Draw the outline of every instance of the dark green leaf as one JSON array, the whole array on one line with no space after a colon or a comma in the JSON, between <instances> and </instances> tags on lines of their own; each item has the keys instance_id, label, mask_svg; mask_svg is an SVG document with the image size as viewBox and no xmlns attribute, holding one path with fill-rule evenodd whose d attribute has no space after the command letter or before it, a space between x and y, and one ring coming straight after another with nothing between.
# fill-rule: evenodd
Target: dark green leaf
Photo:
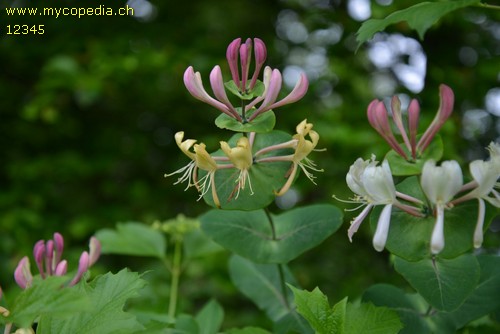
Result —
<instances>
[{"instance_id":1,"label":"dark green leaf","mask_svg":"<svg viewBox=\"0 0 500 334\"><path fill-rule=\"evenodd\" d=\"M455 310L462 304L475 288L480 278L480 268L478 262L475 257L470 254L466 254L451 260L439 258L433 259L426 259L416 262L409 262L397 257L395 260L395 268L430 305L439 310L450 312Z\"/></svg>"},{"instance_id":2,"label":"dark green leaf","mask_svg":"<svg viewBox=\"0 0 500 334\"><path fill-rule=\"evenodd\" d=\"M303 253L319 244L338 229L342 223L342 212L333 205L322 204L293 209L280 215L266 214L265 210L251 211L230 211L212 210L201 216L202 229L219 244L240 255L259 263L287 263Z\"/></svg>"},{"instance_id":3,"label":"dark green leaf","mask_svg":"<svg viewBox=\"0 0 500 334\"><path fill-rule=\"evenodd\" d=\"M218 116L215 121L216 126L222 129L225 129L237 132L250 132L265 133L270 132L274 128L276 120L274 112L271 110L265 112L258 116L250 122L243 123L223 113ZM255 109L249 111L246 116L247 119L252 113Z\"/></svg>"},{"instance_id":4,"label":"dark green leaf","mask_svg":"<svg viewBox=\"0 0 500 334\"><path fill-rule=\"evenodd\" d=\"M253 327L244 327L246 328L239 329L235 328L227 330L225 333L228 334L272 334L269 332L261 328Z\"/></svg>"},{"instance_id":5,"label":"dark green leaf","mask_svg":"<svg viewBox=\"0 0 500 334\"><path fill-rule=\"evenodd\" d=\"M346 310L345 329L344 333L349 334L362 334L366 333L375 334L396 334L404 327L400 320L397 313L385 307L377 307L370 303L364 303L358 304L348 303Z\"/></svg>"},{"instance_id":6,"label":"dark green leaf","mask_svg":"<svg viewBox=\"0 0 500 334\"><path fill-rule=\"evenodd\" d=\"M408 8L394 12L383 19L371 19L364 22L358 31L356 39L358 43L358 47L365 42L372 38L375 33L382 31L389 25L404 21L407 22L410 28L416 30L422 40L425 32L443 16L455 10L469 6L479 4L481 0L457 0L454 1L421 2Z\"/></svg>"}]
</instances>

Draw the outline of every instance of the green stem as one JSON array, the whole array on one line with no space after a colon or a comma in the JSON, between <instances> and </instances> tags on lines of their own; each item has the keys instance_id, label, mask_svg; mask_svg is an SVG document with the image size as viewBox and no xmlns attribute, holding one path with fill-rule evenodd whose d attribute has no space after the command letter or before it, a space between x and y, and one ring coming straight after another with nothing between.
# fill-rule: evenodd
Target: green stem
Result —
<instances>
[{"instance_id":1,"label":"green stem","mask_svg":"<svg viewBox=\"0 0 500 334\"><path fill-rule=\"evenodd\" d=\"M287 288L285 280L284 268L283 264L277 264L282 295L283 295L283 299L288 310L289 308L290 310L290 306L287 295ZM266 207L265 212L269 223L271 227L272 236L272 240L277 240L275 225L271 215L268 209Z\"/></svg>"},{"instance_id":2,"label":"green stem","mask_svg":"<svg viewBox=\"0 0 500 334\"><path fill-rule=\"evenodd\" d=\"M178 296L179 280L181 272L182 250L182 240L176 240L175 242L173 258L172 263L171 273L172 277L171 279L170 296L168 312L169 319L174 319L176 312L177 300Z\"/></svg>"},{"instance_id":3,"label":"green stem","mask_svg":"<svg viewBox=\"0 0 500 334\"><path fill-rule=\"evenodd\" d=\"M489 9L498 10L500 10L500 6L496 5L493 5L484 3L480 3L476 6Z\"/></svg>"}]
</instances>

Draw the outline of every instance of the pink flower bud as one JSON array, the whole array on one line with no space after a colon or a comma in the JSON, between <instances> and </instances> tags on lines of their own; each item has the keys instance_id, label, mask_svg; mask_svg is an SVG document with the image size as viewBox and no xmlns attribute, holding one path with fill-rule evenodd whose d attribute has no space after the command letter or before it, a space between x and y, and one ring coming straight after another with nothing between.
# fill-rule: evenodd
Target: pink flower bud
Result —
<instances>
[{"instance_id":1,"label":"pink flower bud","mask_svg":"<svg viewBox=\"0 0 500 334\"><path fill-rule=\"evenodd\" d=\"M220 67L217 64L213 69L210 74L210 81L212 89L216 98L228 107L232 114L239 116L239 115L230 102L226 93L223 81L222 74Z\"/></svg>"},{"instance_id":2,"label":"pink flower bud","mask_svg":"<svg viewBox=\"0 0 500 334\"><path fill-rule=\"evenodd\" d=\"M67 262L68 261L64 260L60 262L59 262L56 267L54 273L55 276L62 276L66 274L67 270Z\"/></svg>"},{"instance_id":3,"label":"pink flower bud","mask_svg":"<svg viewBox=\"0 0 500 334\"><path fill-rule=\"evenodd\" d=\"M33 253L36 264L42 278L46 278L44 267L43 267L45 256L45 244L44 240L40 240L35 244Z\"/></svg>"},{"instance_id":4,"label":"pink flower bud","mask_svg":"<svg viewBox=\"0 0 500 334\"><path fill-rule=\"evenodd\" d=\"M254 38L254 46L255 64L255 68L254 72L249 88L252 91L255 86L256 82L262 67L267 57L267 51L266 47L264 43L261 39L257 38Z\"/></svg>"},{"instance_id":5,"label":"pink flower bud","mask_svg":"<svg viewBox=\"0 0 500 334\"><path fill-rule=\"evenodd\" d=\"M251 59L251 55L252 43L250 38L248 38L244 44L240 46L239 55L240 53L241 71L241 82L239 88L241 92L246 92L246 87Z\"/></svg>"},{"instance_id":6,"label":"pink flower bud","mask_svg":"<svg viewBox=\"0 0 500 334\"><path fill-rule=\"evenodd\" d=\"M309 83L307 77L305 73L301 73L300 77L292 91L284 98L281 100L271 105L269 109L274 109L280 107L284 105L293 103L301 99L307 92Z\"/></svg>"},{"instance_id":7,"label":"pink flower bud","mask_svg":"<svg viewBox=\"0 0 500 334\"><path fill-rule=\"evenodd\" d=\"M64 247L64 239L60 233L56 232L55 234L54 232L53 239L54 241L56 254L55 259L55 263L59 263L61 260L62 255Z\"/></svg>"},{"instance_id":8,"label":"pink flower bud","mask_svg":"<svg viewBox=\"0 0 500 334\"><path fill-rule=\"evenodd\" d=\"M21 259L19 263L15 270L14 275L15 280L19 287L23 289L29 288L30 287L33 280L33 277L30 270L30 265L29 258L26 256Z\"/></svg>"},{"instance_id":9,"label":"pink flower bud","mask_svg":"<svg viewBox=\"0 0 500 334\"><path fill-rule=\"evenodd\" d=\"M403 123L401 108L401 103L398 97L397 96L393 96L391 100L391 104L392 116L394 122L400 133L407 148L410 153L412 150L411 145Z\"/></svg>"},{"instance_id":10,"label":"pink flower bud","mask_svg":"<svg viewBox=\"0 0 500 334\"><path fill-rule=\"evenodd\" d=\"M408 123L410 139L410 142L412 150L412 156L415 160L416 156L416 145L417 147L416 139L418 131L418 123L419 119L420 107L418 102L416 99L412 99L408 108Z\"/></svg>"},{"instance_id":11,"label":"pink flower bud","mask_svg":"<svg viewBox=\"0 0 500 334\"><path fill-rule=\"evenodd\" d=\"M236 38L238 39L233 40L229 45L226 52L226 56L230 69L232 76L232 78L237 87L240 87L240 81L238 69L238 53L240 48L241 42L241 38Z\"/></svg>"},{"instance_id":12,"label":"pink flower bud","mask_svg":"<svg viewBox=\"0 0 500 334\"><path fill-rule=\"evenodd\" d=\"M46 244L45 260L46 274L49 275L49 276L53 274L53 270L55 269L55 266L53 262L54 258L54 244L53 240L49 240Z\"/></svg>"},{"instance_id":13,"label":"pink flower bud","mask_svg":"<svg viewBox=\"0 0 500 334\"><path fill-rule=\"evenodd\" d=\"M80 281L86 271L88 270L89 266L89 256L88 252L84 251L81 255L79 261L79 265L77 273L70 283L69 282L69 286L73 286Z\"/></svg>"},{"instance_id":14,"label":"pink flower bud","mask_svg":"<svg viewBox=\"0 0 500 334\"><path fill-rule=\"evenodd\" d=\"M91 266L97 261L100 256L101 252L101 245L100 241L96 238L91 236L89 244L89 266Z\"/></svg>"},{"instance_id":15,"label":"pink flower bud","mask_svg":"<svg viewBox=\"0 0 500 334\"><path fill-rule=\"evenodd\" d=\"M259 108L255 111L249 119L249 121L254 119L262 113L271 109L270 106L275 102L280 91L281 90L282 78L280 71L274 68L271 73L269 80L269 84L270 85L266 86L265 97L262 103Z\"/></svg>"}]
</instances>

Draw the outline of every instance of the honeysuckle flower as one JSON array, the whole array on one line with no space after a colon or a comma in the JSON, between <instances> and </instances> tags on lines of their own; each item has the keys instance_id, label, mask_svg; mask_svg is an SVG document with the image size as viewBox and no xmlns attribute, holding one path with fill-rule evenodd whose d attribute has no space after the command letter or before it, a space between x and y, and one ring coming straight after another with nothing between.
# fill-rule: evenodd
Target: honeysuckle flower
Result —
<instances>
[{"instance_id":1,"label":"honeysuckle flower","mask_svg":"<svg viewBox=\"0 0 500 334\"><path fill-rule=\"evenodd\" d=\"M217 207L220 207L220 201L219 201L215 186L215 173L220 167L215 160L206 150L206 146L204 143L196 144L197 141L193 139L189 139L183 140L185 132L181 131L175 134L175 140L177 145L184 154L192 160L185 166L171 173L164 175L167 177L177 174L182 174L174 184L174 185L188 181L188 184L185 190L192 186L196 187L200 195L198 200L200 200L211 188L214 202ZM202 169L208 173L198 181L198 169Z\"/></svg>"},{"instance_id":2,"label":"honeysuckle flower","mask_svg":"<svg viewBox=\"0 0 500 334\"><path fill-rule=\"evenodd\" d=\"M444 230L444 212L445 208L449 207L449 203L462 187L463 183L463 178L461 169L459 165L456 161L444 161L440 166L436 166L435 160L428 160L423 166L421 178L421 186L427 198L436 208L436 219L431 238L431 252L436 255L445 247Z\"/></svg>"},{"instance_id":3,"label":"honeysuckle flower","mask_svg":"<svg viewBox=\"0 0 500 334\"><path fill-rule=\"evenodd\" d=\"M453 201L453 205L459 203L473 199L478 199L478 216L473 238L473 243L475 248L479 248L482 244L483 238L483 229L485 214L485 201L486 201L498 208L500 207L500 193L494 188L498 187L498 180L500 176L500 145L495 143L491 143L488 148L490 155L490 160L487 161L479 160L472 161L469 165L470 174L472 175L473 181L466 188L474 187L471 192Z\"/></svg>"},{"instance_id":4,"label":"honeysuckle flower","mask_svg":"<svg viewBox=\"0 0 500 334\"><path fill-rule=\"evenodd\" d=\"M395 96L391 99L392 118L403 139L404 144L410 153L413 160L427 148L436 134L451 114L453 110L454 98L453 90L446 85L442 84L439 86L440 94L440 105L435 117L430 125L417 143L416 139L418 128L418 123L420 112L420 107L418 101L414 99L410 102L408 109L408 133L406 130L402 120L401 105L399 99ZM371 125L388 143L394 151L407 160L409 160L408 155L396 139L389 123L388 113L383 102L374 99L369 105L367 109L368 120Z\"/></svg>"},{"instance_id":5,"label":"honeysuckle flower","mask_svg":"<svg viewBox=\"0 0 500 334\"><path fill-rule=\"evenodd\" d=\"M64 246L64 241L61 234L55 232L53 239L46 242L43 240L38 241L33 248L33 253L36 264L42 279L52 276L62 276L66 274L67 270L67 261L61 259ZM68 285L71 286L77 283L88 269L92 265L96 262L100 255L101 244L95 237L92 237L89 244L91 256L86 251L82 253L80 262L82 262L82 258L88 259L80 264L76 276L72 279ZM30 268L30 259L26 256L21 259L16 268L14 274L15 281L22 289L26 289L31 286L33 279Z\"/></svg>"},{"instance_id":6,"label":"honeysuckle flower","mask_svg":"<svg viewBox=\"0 0 500 334\"><path fill-rule=\"evenodd\" d=\"M253 191L249 171L253 163L252 151L249 139L244 136L239 138L235 147L231 148L227 142L221 140L220 145L222 150L232 163L234 167L240 171L236 181L237 184L235 188L236 194L235 198L238 198L240 191L245 189L247 181L250 189L251 194L253 195Z\"/></svg>"},{"instance_id":7,"label":"honeysuckle flower","mask_svg":"<svg viewBox=\"0 0 500 334\"><path fill-rule=\"evenodd\" d=\"M292 162L290 169L285 176L287 180L280 190L275 192L276 196L281 196L287 192L292 184L298 169L300 167L308 179L315 184L315 177L309 170L318 172L322 172L322 169L318 169L316 165L308 156L314 150L319 140L319 135L316 131L312 130L314 124L308 123L306 118L296 126L296 133L292 138L292 140L279 144L273 145L262 149L255 153L257 163L279 161L288 161ZM294 153L286 156L275 156L260 158L257 156L279 149L285 149L288 148L294 149Z\"/></svg>"},{"instance_id":8,"label":"honeysuckle flower","mask_svg":"<svg viewBox=\"0 0 500 334\"><path fill-rule=\"evenodd\" d=\"M210 82L215 98L209 95L203 85L200 73L194 71L193 67L189 66L184 73L184 84L193 97L215 107L230 117L242 123L248 122L265 112L299 100L304 96L308 88L308 81L306 76L302 73L293 90L282 100L276 101L281 90L282 76L279 70L268 67L264 69L263 83L264 87L263 93L258 96L253 95L253 100L247 100L254 89L267 56L266 45L259 38L247 39L242 45L240 37L229 44L226 55L234 84L242 100L242 106L237 110L232 104L228 98L220 67L218 65L213 68L210 74ZM252 48L254 49L255 61L253 76L249 77L249 70L252 56ZM253 110L252 115L247 119L246 113ZM241 110L241 114L237 111Z\"/></svg>"}]
</instances>

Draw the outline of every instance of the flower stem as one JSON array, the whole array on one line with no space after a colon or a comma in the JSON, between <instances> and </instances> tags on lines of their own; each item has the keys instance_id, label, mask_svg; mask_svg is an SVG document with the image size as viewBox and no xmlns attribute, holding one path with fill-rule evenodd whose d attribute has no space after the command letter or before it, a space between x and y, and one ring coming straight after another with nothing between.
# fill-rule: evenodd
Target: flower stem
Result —
<instances>
[{"instance_id":1,"label":"flower stem","mask_svg":"<svg viewBox=\"0 0 500 334\"><path fill-rule=\"evenodd\" d=\"M170 297L169 302L168 315L170 319L175 319L176 310L179 284L179 280L181 272L182 250L182 241L178 239L175 241L174 252L173 256L171 272L172 278L171 277Z\"/></svg>"},{"instance_id":2,"label":"flower stem","mask_svg":"<svg viewBox=\"0 0 500 334\"><path fill-rule=\"evenodd\" d=\"M500 10L500 6L496 5L493 5L484 3L480 3L476 6L485 8L489 9Z\"/></svg>"}]
</instances>

